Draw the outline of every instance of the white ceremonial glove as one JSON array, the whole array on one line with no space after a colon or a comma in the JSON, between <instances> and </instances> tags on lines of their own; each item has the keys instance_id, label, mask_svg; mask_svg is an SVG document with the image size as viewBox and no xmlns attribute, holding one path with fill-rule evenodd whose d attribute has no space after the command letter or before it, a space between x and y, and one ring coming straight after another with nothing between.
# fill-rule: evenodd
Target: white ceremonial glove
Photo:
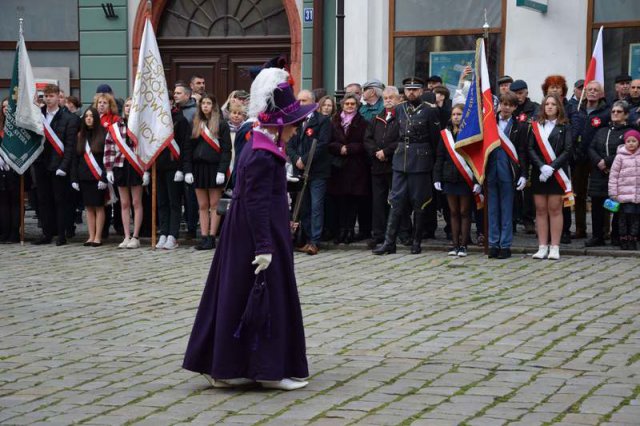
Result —
<instances>
[{"instance_id":1,"label":"white ceremonial glove","mask_svg":"<svg viewBox=\"0 0 640 426\"><path fill-rule=\"evenodd\" d=\"M97 186L99 190L103 190L107 188L107 184L105 182L101 181L99 181L97 185Z\"/></svg>"},{"instance_id":2,"label":"white ceremonial glove","mask_svg":"<svg viewBox=\"0 0 640 426\"><path fill-rule=\"evenodd\" d=\"M175 174L174 177L174 182L183 182L184 180L184 175L182 171L178 170Z\"/></svg>"},{"instance_id":3,"label":"white ceremonial glove","mask_svg":"<svg viewBox=\"0 0 640 426\"><path fill-rule=\"evenodd\" d=\"M517 191L521 191L525 188L527 181L524 177L520 177L517 182L516 187Z\"/></svg>"},{"instance_id":4,"label":"white ceremonial glove","mask_svg":"<svg viewBox=\"0 0 640 426\"><path fill-rule=\"evenodd\" d=\"M481 185L477 184L474 184L472 192L477 195L481 193L482 189Z\"/></svg>"},{"instance_id":5,"label":"white ceremonial glove","mask_svg":"<svg viewBox=\"0 0 640 426\"><path fill-rule=\"evenodd\" d=\"M194 180L194 178L192 173L186 173L185 178L184 176L184 181L188 184L190 185L193 184Z\"/></svg>"},{"instance_id":6,"label":"white ceremonial glove","mask_svg":"<svg viewBox=\"0 0 640 426\"><path fill-rule=\"evenodd\" d=\"M257 275L262 271L267 269L269 266L272 260L272 254L260 254L255 256L254 260L251 265L257 265L257 266L254 273Z\"/></svg>"},{"instance_id":7,"label":"white ceremonial glove","mask_svg":"<svg viewBox=\"0 0 640 426\"><path fill-rule=\"evenodd\" d=\"M60 169L57 169L55 173L56 176L64 177L68 174L66 172Z\"/></svg>"},{"instance_id":8,"label":"white ceremonial glove","mask_svg":"<svg viewBox=\"0 0 640 426\"><path fill-rule=\"evenodd\" d=\"M541 173L539 177L539 181L544 183L545 182L547 181L549 177L547 176L543 173Z\"/></svg>"},{"instance_id":9,"label":"white ceremonial glove","mask_svg":"<svg viewBox=\"0 0 640 426\"><path fill-rule=\"evenodd\" d=\"M108 171L106 174L107 180L109 183L114 184L114 175L112 171Z\"/></svg>"},{"instance_id":10,"label":"white ceremonial glove","mask_svg":"<svg viewBox=\"0 0 640 426\"><path fill-rule=\"evenodd\" d=\"M546 165L541 166L540 170L542 175L545 175L546 177L545 181L553 175L554 170L551 166L544 164Z\"/></svg>"},{"instance_id":11,"label":"white ceremonial glove","mask_svg":"<svg viewBox=\"0 0 640 426\"><path fill-rule=\"evenodd\" d=\"M2 156L0 156L0 170L4 171L8 171L10 167L7 165Z\"/></svg>"},{"instance_id":12,"label":"white ceremonial glove","mask_svg":"<svg viewBox=\"0 0 640 426\"><path fill-rule=\"evenodd\" d=\"M144 172L142 179L142 186L146 186L149 185L150 181L150 177L149 172Z\"/></svg>"},{"instance_id":13,"label":"white ceremonial glove","mask_svg":"<svg viewBox=\"0 0 640 426\"><path fill-rule=\"evenodd\" d=\"M71 185L74 190L79 191L80 191L80 188L78 183L77 182L73 182Z\"/></svg>"},{"instance_id":14,"label":"white ceremonial glove","mask_svg":"<svg viewBox=\"0 0 640 426\"><path fill-rule=\"evenodd\" d=\"M434 186L437 191L442 191L442 186L441 182L434 182Z\"/></svg>"},{"instance_id":15,"label":"white ceremonial glove","mask_svg":"<svg viewBox=\"0 0 640 426\"><path fill-rule=\"evenodd\" d=\"M225 180L225 176L224 173L218 172L216 176L216 185L221 185L223 184Z\"/></svg>"}]
</instances>

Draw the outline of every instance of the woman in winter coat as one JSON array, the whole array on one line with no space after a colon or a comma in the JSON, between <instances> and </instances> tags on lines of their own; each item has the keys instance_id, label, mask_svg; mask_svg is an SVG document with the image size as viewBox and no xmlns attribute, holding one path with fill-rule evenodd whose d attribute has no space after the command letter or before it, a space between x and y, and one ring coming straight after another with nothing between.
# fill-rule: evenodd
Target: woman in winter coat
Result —
<instances>
[{"instance_id":1,"label":"woman in winter coat","mask_svg":"<svg viewBox=\"0 0 640 426\"><path fill-rule=\"evenodd\" d=\"M439 191L443 191L446 196L450 212L450 219L453 247L449 250L448 255L463 257L467 256L467 242L469 238L471 222L471 205L473 198L473 191L480 192L481 188L474 179L474 187L470 188L467 182L461 174L454 162L446 146L447 141L441 140L437 147L436 160L434 170L434 187ZM457 137L464 107L462 104L456 104L451 111L450 123L448 127L455 141Z\"/></svg>"},{"instance_id":2,"label":"woman in winter coat","mask_svg":"<svg viewBox=\"0 0 640 426\"><path fill-rule=\"evenodd\" d=\"M556 95L551 94L544 97L537 120L531 123L531 127L528 135L528 152L531 165L531 183L536 211L536 222L539 248L532 258L559 260L559 247L563 226L563 196L567 193L561 182L570 190L571 185L568 179L568 164L573 148L570 126L564 114L564 109L561 101ZM545 140L551 150L543 149ZM551 236L551 244L549 247L549 232Z\"/></svg>"},{"instance_id":3,"label":"woman in winter coat","mask_svg":"<svg viewBox=\"0 0 640 426\"><path fill-rule=\"evenodd\" d=\"M621 247L624 250L637 250L637 241L640 231L640 133L636 130L628 130L624 136L624 145L618 147L618 152L612 164L608 184L609 196L614 200L620 203L619 214L619 231Z\"/></svg>"},{"instance_id":4,"label":"woman in winter coat","mask_svg":"<svg viewBox=\"0 0 640 426\"><path fill-rule=\"evenodd\" d=\"M331 141L327 148L334 158L331 176L328 183L327 193L335 198L339 225L339 233L334 243L343 243L348 244L354 240L354 230L356 219L357 207L361 199L370 194L370 169L364 144L365 134L369 123L358 113L359 103L355 95L347 94L342 101L342 110L341 114L335 114L331 122Z\"/></svg>"},{"instance_id":5,"label":"woman in winter coat","mask_svg":"<svg viewBox=\"0 0 640 426\"><path fill-rule=\"evenodd\" d=\"M184 166L186 183L194 185L199 207L199 217L202 240L195 248L199 250L208 250L215 248L215 239L220 219L216 211L217 205L221 197L227 177L227 172L230 166L232 150L229 127L222 117L215 97L211 95L203 95L193 123L192 137L186 147Z\"/></svg>"},{"instance_id":6,"label":"woman in winter coat","mask_svg":"<svg viewBox=\"0 0 640 426\"><path fill-rule=\"evenodd\" d=\"M617 148L624 143L623 138L625 132L632 128L628 125L629 107L627 101L616 101L613 105L611 111L611 121L608 127L603 127L597 131L588 148L588 155L592 166L589 178L588 194L591 199L592 231L592 238L586 241L587 247L605 245L604 237L605 231L609 226L605 226L605 210L603 204L608 195L608 184L610 169L616 155ZM612 245L618 245L618 215L614 213L611 228Z\"/></svg>"},{"instance_id":7,"label":"woman in winter coat","mask_svg":"<svg viewBox=\"0 0 640 426\"><path fill-rule=\"evenodd\" d=\"M99 120L99 113L95 108L91 107L84 112L77 139L76 153L71 170L71 179L73 189L81 192L83 203L87 212L87 220L89 237L84 246L96 247L101 246L102 231L105 221L105 200L107 185L107 180L103 160L105 145L106 132Z\"/></svg>"}]
</instances>

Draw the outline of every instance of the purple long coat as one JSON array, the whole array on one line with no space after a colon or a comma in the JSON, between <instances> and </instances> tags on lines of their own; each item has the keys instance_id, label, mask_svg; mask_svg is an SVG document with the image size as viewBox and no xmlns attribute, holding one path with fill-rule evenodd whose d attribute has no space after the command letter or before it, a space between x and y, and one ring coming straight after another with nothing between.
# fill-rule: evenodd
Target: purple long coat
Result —
<instances>
[{"instance_id":1,"label":"purple long coat","mask_svg":"<svg viewBox=\"0 0 640 426\"><path fill-rule=\"evenodd\" d=\"M284 164L285 158L272 141L256 130L243 149L236 167L237 176L231 206L226 216L184 358L183 367L191 371L210 374L214 379L249 378L255 380L279 380L290 377L308 377L308 372L302 316L294 271ZM265 272L269 297L268 308L270 315L269 330L253 330L245 325L238 338L234 337L240 323L255 280L253 261L255 254L272 253L272 262Z\"/></svg>"},{"instance_id":2,"label":"purple long coat","mask_svg":"<svg viewBox=\"0 0 640 426\"><path fill-rule=\"evenodd\" d=\"M370 194L371 186L371 168L365 148L364 141L368 122L357 112L346 132L346 135L342 126L340 114L336 114L331 121L331 140L328 146L329 151L333 156L345 158L345 164L340 168L333 167L327 188L327 194L339 196L344 195L365 196ZM347 156L340 156L340 149L346 145L347 149Z\"/></svg>"}]
</instances>

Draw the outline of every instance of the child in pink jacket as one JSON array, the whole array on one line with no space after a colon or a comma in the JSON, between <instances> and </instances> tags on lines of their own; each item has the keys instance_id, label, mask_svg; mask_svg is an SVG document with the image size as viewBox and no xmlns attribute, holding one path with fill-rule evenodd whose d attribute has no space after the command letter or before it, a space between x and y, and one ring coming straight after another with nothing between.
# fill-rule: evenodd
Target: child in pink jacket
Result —
<instances>
[{"instance_id":1,"label":"child in pink jacket","mask_svg":"<svg viewBox=\"0 0 640 426\"><path fill-rule=\"evenodd\" d=\"M640 142L640 133L636 130L629 130L624 135L624 145L619 146L610 171L608 190L609 196L620 203L619 218L619 232L622 250L636 250L640 226L640 152L639 148Z\"/></svg>"}]
</instances>

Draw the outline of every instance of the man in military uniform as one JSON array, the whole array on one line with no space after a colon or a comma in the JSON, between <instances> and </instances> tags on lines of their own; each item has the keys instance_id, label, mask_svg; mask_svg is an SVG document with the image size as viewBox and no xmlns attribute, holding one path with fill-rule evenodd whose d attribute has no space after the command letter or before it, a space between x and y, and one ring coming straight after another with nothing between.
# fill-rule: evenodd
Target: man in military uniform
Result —
<instances>
[{"instance_id":1,"label":"man in military uniform","mask_svg":"<svg viewBox=\"0 0 640 426\"><path fill-rule=\"evenodd\" d=\"M392 186L389 196L390 209L384 243L375 248L372 253L378 255L396 252L396 239L400 221L407 208L411 207L414 214L413 243L411 249L411 254L417 254L421 252L421 244L425 209L431 201L432 195L432 171L435 160L436 147L440 136L440 127L438 109L433 105L422 101L424 83L421 79L414 77L403 79L404 93L407 101L396 107L396 117L399 127L399 136L398 145L392 160L392 167L393 173Z\"/></svg>"}]
</instances>

